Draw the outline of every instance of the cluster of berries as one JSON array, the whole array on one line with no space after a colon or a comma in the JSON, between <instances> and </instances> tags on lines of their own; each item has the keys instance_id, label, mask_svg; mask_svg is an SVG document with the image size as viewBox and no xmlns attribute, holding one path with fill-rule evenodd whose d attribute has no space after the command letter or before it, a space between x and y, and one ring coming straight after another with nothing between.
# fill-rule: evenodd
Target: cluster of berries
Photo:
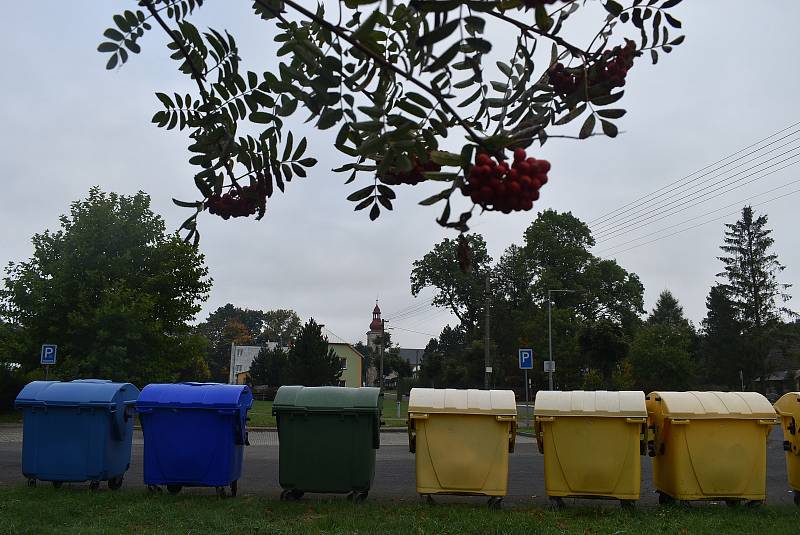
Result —
<instances>
[{"instance_id":1,"label":"cluster of berries","mask_svg":"<svg viewBox=\"0 0 800 535\"><path fill-rule=\"evenodd\" d=\"M425 180L423 172L437 172L441 170L441 166L429 159L425 162L421 163L418 157L414 156L413 159L414 165L412 169L406 172L402 172L398 170L394 169L386 173L386 175L383 180L386 184L393 185L398 185L402 184L415 185Z\"/></svg>"},{"instance_id":2,"label":"cluster of berries","mask_svg":"<svg viewBox=\"0 0 800 535\"><path fill-rule=\"evenodd\" d=\"M226 220L232 217L247 217L256 213L259 207L264 201L266 197L266 189L262 182L255 186L245 186L240 189L232 188L229 192L222 195L216 194L210 196L206 203L210 213L218 215Z\"/></svg>"},{"instance_id":3,"label":"cluster of berries","mask_svg":"<svg viewBox=\"0 0 800 535\"><path fill-rule=\"evenodd\" d=\"M539 199L539 190L548 180L547 174L551 166L548 161L527 157L525 149L517 148L514 152L514 160L510 167L506 162L497 162L485 153L477 154L475 165L470 169L467 183L461 189L463 194L470 197L472 201L487 210L495 210L507 213L514 211L531 210L535 201Z\"/></svg>"},{"instance_id":4,"label":"cluster of berries","mask_svg":"<svg viewBox=\"0 0 800 535\"><path fill-rule=\"evenodd\" d=\"M627 39L625 47L617 46L609 51L605 51L599 60L588 69L588 85L591 98L609 92L612 88L624 86L627 73L633 66L633 60L636 53L635 43ZM557 63L549 69L548 73L550 82L556 92L563 95L569 95L584 86L584 72L583 68L573 69L568 69L561 63Z\"/></svg>"}]
</instances>

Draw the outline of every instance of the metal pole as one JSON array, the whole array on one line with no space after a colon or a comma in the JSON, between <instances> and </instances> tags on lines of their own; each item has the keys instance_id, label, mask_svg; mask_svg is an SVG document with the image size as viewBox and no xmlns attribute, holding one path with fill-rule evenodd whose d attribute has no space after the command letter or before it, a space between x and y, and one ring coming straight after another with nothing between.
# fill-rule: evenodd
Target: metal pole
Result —
<instances>
[{"instance_id":1,"label":"metal pole","mask_svg":"<svg viewBox=\"0 0 800 535\"><path fill-rule=\"evenodd\" d=\"M236 380L235 373L235 345L232 341L231 346L230 360L229 369L229 384L235 384Z\"/></svg>"},{"instance_id":2,"label":"metal pole","mask_svg":"<svg viewBox=\"0 0 800 535\"><path fill-rule=\"evenodd\" d=\"M386 320L382 320L381 325L381 332L379 348L380 367L379 372L380 379L379 384L382 392L384 388L384 355L385 333L385 324Z\"/></svg>"},{"instance_id":3,"label":"metal pole","mask_svg":"<svg viewBox=\"0 0 800 535\"><path fill-rule=\"evenodd\" d=\"M528 370L526 369L524 370L525 376L525 383L526 405L526 418L528 422L527 427L530 427L530 414L529 399L528 376Z\"/></svg>"},{"instance_id":4,"label":"metal pole","mask_svg":"<svg viewBox=\"0 0 800 535\"><path fill-rule=\"evenodd\" d=\"M552 303L551 296L551 290L548 290L548 327L549 349L549 359L552 363L552 337L551 314ZM549 390L553 391L553 374L552 370L548 372L549 378Z\"/></svg>"},{"instance_id":5,"label":"metal pole","mask_svg":"<svg viewBox=\"0 0 800 535\"><path fill-rule=\"evenodd\" d=\"M49 380L49 366L47 365L45 365L45 379L46 381Z\"/></svg>"},{"instance_id":6,"label":"metal pole","mask_svg":"<svg viewBox=\"0 0 800 535\"><path fill-rule=\"evenodd\" d=\"M490 340L490 321L489 298L489 284L490 280L488 272L486 278L486 291L485 332L485 372L484 389L489 390L489 374L488 370L490 363L490 352L489 348Z\"/></svg>"}]
</instances>

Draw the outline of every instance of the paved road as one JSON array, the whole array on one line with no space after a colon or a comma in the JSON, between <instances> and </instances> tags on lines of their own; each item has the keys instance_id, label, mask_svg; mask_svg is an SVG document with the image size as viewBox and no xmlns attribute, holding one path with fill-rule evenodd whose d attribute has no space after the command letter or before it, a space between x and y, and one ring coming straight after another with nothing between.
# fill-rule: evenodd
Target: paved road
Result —
<instances>
[{"instance_id":1,"label":"paved road","mask_svg":"<svg viewBox=\"0 0 800 535\"><path fill-rule=\"evenodd\" d=\"M382 444L377 454L376 476L369 500L385 500L411 502L420 500L415 491L414 455L408 452L406 435L402 433L383 433L381 437ZM277 498L281 490L278 484L278 459L277 434L273 432L251 433L251 447L246 448L243 475L239 488L242 494L261 494ZM509 491L505 504L547 504L543 476L543 458L539 453L533 440L525 437L519 437L516 450L510 459ZM767 475L767 502L771 504L792 504L792 493L788 490L782 446L778 433L774 431L768 444ZM13 428L0 428L0 486L23 484L20 465L21 431ZM142 478L142 437L138 432L134 439L132 462L124 484L127 489L144 489ZM643 480L641 505L655 505L657 501L652 482L652 472L650 458L642 457ZM436 499L442 503L458 502L479 503L484 499L477 497L442 497ZM605 503L615 507L615 503L569 499L566 503L598 505ZM191 489L187 492L212 495L212 489ZM321 499L312 496L303 499Z\"/></svg>"}]
</instances>

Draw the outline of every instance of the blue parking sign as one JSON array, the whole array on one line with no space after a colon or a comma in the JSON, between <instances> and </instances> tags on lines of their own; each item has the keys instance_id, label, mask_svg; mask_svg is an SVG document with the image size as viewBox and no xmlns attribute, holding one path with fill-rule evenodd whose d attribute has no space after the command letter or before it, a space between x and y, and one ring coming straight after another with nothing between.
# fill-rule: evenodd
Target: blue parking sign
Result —
<instances>
[{"instance_id":1,"label":"blue parking sign","mask_svg":"<svg viewBox=\"0 0 800 535\"><path fill-rule=\"evenodd\" d=\"M52 365L56 364L57 345L47 344L43 344L41 350L40 363L43 365Z\"/></svg>"},{"instance_id":2,"label":"blue parking sign","mask_svg":"<svg viewBox=\"0 0 800 535\"><path fill-rule=\"evenodd\" d=\"M519 368L525 370L533 368L533 349L519 349Z\"/></svg>"}]
</instances>

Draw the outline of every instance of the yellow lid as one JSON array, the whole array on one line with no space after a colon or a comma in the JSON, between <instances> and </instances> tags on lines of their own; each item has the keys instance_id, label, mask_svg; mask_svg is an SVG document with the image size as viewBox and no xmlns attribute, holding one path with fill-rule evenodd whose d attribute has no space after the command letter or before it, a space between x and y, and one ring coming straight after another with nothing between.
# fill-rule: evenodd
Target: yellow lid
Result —
<instances>
[{"instance_id":1,"label":"yellow lid","mask_svg":"<svg viewBox=\"0 0 800 535\"><path fill-rule=\"evenodd\" d=\"M800 392L791 392L783 395L774 405L775 410L782 415L795 416L800 415Z\"/></svg>"},{"instance_id":2,"label":"yellow lid","mask_svg":"<svg viewBox=\"0 0 800 535\"><path fill-rule=\"evenodd\" d=\"M429 413L478 414L503 415L516 415L516 402L514 392L510 390L484 390L470 389L466 390L450 389L412 388L409 400L408 413Z\"/></svg>"},{"instance_id":3,"label":"yellow lid","mask_svg":"<svg viewBox=\"0 0 800 535\"><path fill-rule=\"evenodd\" d=\"M705 392L692 391L688 392L654 392L650 394L650 398L656 400L661 399L661 410L665 417L679 419L715 419L724 418L757 419L775 418L775 411L769 401L762 394L755 392Z\"/></svg>"},{"instance_id":4,"label":"yellow lid","mask_svg":"<svg viewBox=\"0 0 800 535\"><path fill-rule=\"evenodd\" d=\"M638 391L548 391L540 390L535 397L534 416L586 416L609 417L647 417L644 392Z\"/></svg>"}]
</instances>

